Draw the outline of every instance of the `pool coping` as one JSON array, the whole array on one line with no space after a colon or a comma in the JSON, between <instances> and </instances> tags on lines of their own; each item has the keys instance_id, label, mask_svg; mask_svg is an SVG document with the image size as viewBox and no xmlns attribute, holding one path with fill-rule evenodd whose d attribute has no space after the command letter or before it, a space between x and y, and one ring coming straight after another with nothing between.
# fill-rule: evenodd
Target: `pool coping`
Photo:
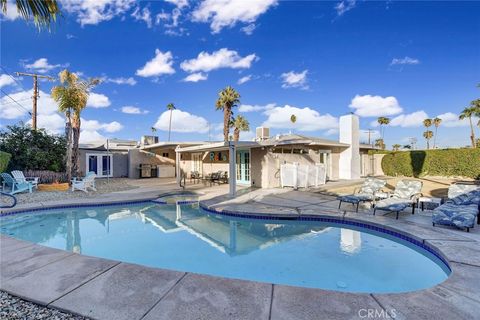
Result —
<instances>
[{"instance_id":1,"label":"pool coping","mask_svg":"<svg viewBox=\"0 0 480 320\"><path fill-rule=\"evenodd\" d=\"M388 234L394 232L399 238L406 237L407 242L414 239L413 243L433 253L451 269L452 273L447 280L433 287L412 292L388 294L350 293L328 290L267 284L272 287L272 295L270 303L270 309L274 303L273 287L286 288L313 296L317 294L337 296L346 295L353 299L367 295L373 299L380 309L388 313L389 297L393 296L400 297L422 294L440 296L434 292L439 289L467 300L468 302L476 304L480 303L476 296L478 288L475 292L474 298L466 296L463 291L469 292L473 290L465 284L458 286L459 280L455 280L453 276L462 268L466 266L480 268L480 265L461 262L449 252L444 252L441 248L441 243L422 238L413 234L379 222L363 220L361 214L356 217L347 216L347 210L342 216L332 214L312 215L308 214L288 215L277 215L259 212L253 213L237 210L221 209L215 208L213 204L208 205L203 201L199 201L200 207L208 212L229 216L263 219L288 220L319 221L339 223L362 227L369 226L375 231L384 232ZM139 203L153 201L166 194L162 194L159 196L133 200L113 201L67 205L39 206L35 208L25 208L17 210L9 210L0 214L1 216L56 209L81 207L104 206ZM65 308L58 308L53 304L46 304L52 307L75 314L86 316L92 316L73 309ZM216 276L206 276L219 279L233 283L241 281L260 284L265 284L259 282L229 279ZM21 298L37 303L42 302L23 294ZM4 288L4 284L0 284L0 289L16 296L14 291ZM32 243L28 247L32 249L43 246ZM453 308L459 307L451 302L448 304L442 303ZM448 281L455 282L455 286L447 286ZM193 277L199 277L200 275L185 273ZM91 257L91 259L105 260L106 259ZM147 270L153 268L138 266ZM3 234L2 237L14 239ZM272 309L268 317L272 317ZM124 261L117 264L125 265ZM478 247L478 242L473 245ZM184 201L190 204L191 201ZM403 306L408 309L408 305ZM480 280L480 276L476 277ZM181 192L174 193L181 194Z\"/></svg>"}]
</instances>

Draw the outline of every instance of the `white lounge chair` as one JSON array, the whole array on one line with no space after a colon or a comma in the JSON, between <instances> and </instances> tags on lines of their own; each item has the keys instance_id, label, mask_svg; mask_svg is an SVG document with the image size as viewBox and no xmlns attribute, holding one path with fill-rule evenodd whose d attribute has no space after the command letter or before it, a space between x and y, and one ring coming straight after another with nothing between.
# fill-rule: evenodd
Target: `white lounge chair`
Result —
<instances>
[{"instance_id":1,"label":"white lounge chair","mask_svg":"<svg viewBox=\"0 0 480 320\"><path fill-rule=\"evenodd\" d=\"M88 192L88 188L94 191L96 191L95 182L96 174L93 172L88 172L86 176L82 179L78 179L76 178L71 181L72 189L72 191L79 190L86 192Z\"/></svg>"},{"instance_id":2,"label":"white lounge chair","mask_svg":"<svg viewBox=\"0 0 480 320\"><path fill-rule=\"evenodd\" d=\"M34 188L37 188L38 186L39 177L25 177L23 172L18 170L15 170L11 172L11 174L15 180L19 183L25 182L30 183L31 183Z\"/></svg>"}]
</instances>

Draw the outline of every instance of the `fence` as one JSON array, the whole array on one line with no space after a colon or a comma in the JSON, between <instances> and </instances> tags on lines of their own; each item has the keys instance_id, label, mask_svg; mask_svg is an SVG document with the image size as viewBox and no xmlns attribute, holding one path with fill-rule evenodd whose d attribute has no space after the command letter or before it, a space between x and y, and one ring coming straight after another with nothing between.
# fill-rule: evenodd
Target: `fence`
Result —
<instances>
[{"instance_id":1,"label":"fence","mask_svg":"<svg viewBox=\"0 0 480 320\"><path fill-rule=\"evenodd\" d=\"M292 187L296 189L299 188L317 187L326 183L326 168L324 164L306 165L302 165L298 163L291 164L282 164L280 172L281 182L281 187Z\"/></svg>"}]
</instances>

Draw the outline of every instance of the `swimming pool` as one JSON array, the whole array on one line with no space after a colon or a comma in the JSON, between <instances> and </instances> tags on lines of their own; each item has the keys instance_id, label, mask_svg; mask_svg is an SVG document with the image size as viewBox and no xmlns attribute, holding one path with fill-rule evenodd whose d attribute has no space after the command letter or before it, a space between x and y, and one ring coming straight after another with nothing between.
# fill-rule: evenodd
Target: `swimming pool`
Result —
<instances>
[{"instance_id":1,"label":"swimming pool","mask_svg":"<svg viewBox=\"0 0 480 320\"><path fill-rule=\"evenodd\" d=\"M351 292L388 293L413 291L434 286L448 278L450 270L434 251L430 251L393 236L363 228L329 221L269 220L234 217L215 214L204 210L193 204L174 205L151 202L109 206L56 209L23 213L0 217L0 233L50 247L83 254L160 268L270 283Z\"/></svg>"}]
</instances>

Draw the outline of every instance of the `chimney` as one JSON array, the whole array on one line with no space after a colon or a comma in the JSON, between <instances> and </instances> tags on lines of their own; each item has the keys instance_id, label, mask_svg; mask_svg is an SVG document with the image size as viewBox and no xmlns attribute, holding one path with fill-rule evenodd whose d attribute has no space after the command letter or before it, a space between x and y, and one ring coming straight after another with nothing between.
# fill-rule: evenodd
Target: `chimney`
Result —
<instances>
[{"instance_id":1,"label":"chimney","mask_svg":"<svg viewBox=\"0 0 480 320\"><path fill-rule=\"evenodd\" d=\"M257 127L256 130L256 141L263 141L269 139L269 128L265 127Z\"/></svg>"},{"instance_id":2,"label":"chimney","mask_svg":"<svg viewBox=\"0 0 480 320\"><path fill-rule=\"evenodd\" d=\"M353 114L349 114L340 117L339 122L339 143L349 144L349 147L340 153L339 170L339 179L360 179L360 163L359 140L359 119L357 115Z\"/></svg>"}]
</instances>

